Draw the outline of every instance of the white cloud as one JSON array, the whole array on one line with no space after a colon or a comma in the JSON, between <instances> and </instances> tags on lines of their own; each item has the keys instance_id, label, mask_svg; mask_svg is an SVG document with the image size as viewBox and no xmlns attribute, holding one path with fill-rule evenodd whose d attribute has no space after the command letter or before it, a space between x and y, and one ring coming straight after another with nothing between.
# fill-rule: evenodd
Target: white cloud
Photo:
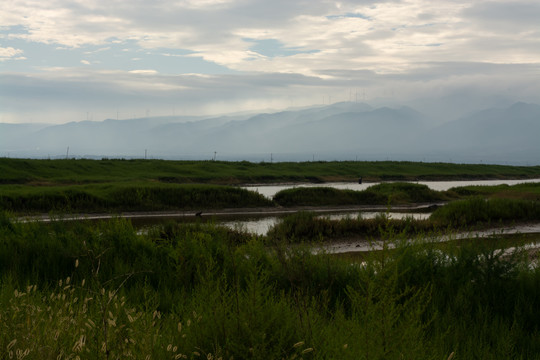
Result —
<instances>
[{"instance_id":1,"label":"white cloud","mask_svg":"<svg viewBox=\"0 0 540 360\"><path fill-rule=\"evenodd\" d=\"M7 48L0 47L0 62L12 59L19 60L26 59L23 57L18 56L23 53L23 51L19 49L15 49L11 47L7 47Z\"/></svg>"},{"instance_id":2,"label":"white cloud","mask_svg":"<svg viewBox=\"0 0 540 360\"><path fill-rule=\"evenodd\" d=\"M78 1L56 0L44 3L37 0L22 0L9 3L0 11L0 20L7 25L23 25L29 33L13 35L30 41L58 44L69 47L78 47L86 44L107 45L113 42L132 40L144 48L185 49L204 59L236 70L297 72L312 75L330 68L368 69L381 72L404 71L415 67L417 61L459 61L465 60L502 63L506 59L499 51L507 47L514 50L508 62L539 62L538 18L539 6L526 1L487 1L471 3L463 0L443 1L414 0L381 2L367 1L293 1L277 0L271 3L263 0L187 0L171 3L165 0L128 2ZM295 48L312 53L276 59L258 55L250 50L250 44L245 39L275 39L288 48ZM520 37L516 39L515 32L499 24L507 24L519 30ZM108 45L96 51L109 50Z\"/></svg>"},{"instance_id":3,"label":"white cloud","mask_svg":"<svg viewBox=\"0 0 540 360\"><path fill-rule=\"evenodd\" d=\"M81 60L80 62L85 65L90 65L91 63L87 60Z\"/></svg>"},{"instance_id":4,"label":"white cloud","mask_svg":"<svg viewBox=\"0 0 540 360\"><path fill-rule=\"evenodd\" d=\"M144 69L142 70L135 70L129 71L129 73L134 74L148 75L152 75L157 74L157 71L155 70Z\"/></svg>"}]
</instances>

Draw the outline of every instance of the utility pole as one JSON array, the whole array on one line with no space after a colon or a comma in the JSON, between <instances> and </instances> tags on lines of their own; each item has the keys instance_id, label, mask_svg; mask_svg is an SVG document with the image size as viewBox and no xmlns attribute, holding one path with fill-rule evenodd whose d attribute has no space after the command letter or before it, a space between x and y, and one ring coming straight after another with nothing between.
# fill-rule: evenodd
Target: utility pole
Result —
<instances>
[{"instance_id":1,"label":"utility pole","mask_svg":"<svg viewBox=\"0 0 540 360\"><path fill-rule=\"evenodd\" d=\"M69 153L69 145L67 148L66 155L66 159L68 159Z\"/></svg>"}]
</instances>

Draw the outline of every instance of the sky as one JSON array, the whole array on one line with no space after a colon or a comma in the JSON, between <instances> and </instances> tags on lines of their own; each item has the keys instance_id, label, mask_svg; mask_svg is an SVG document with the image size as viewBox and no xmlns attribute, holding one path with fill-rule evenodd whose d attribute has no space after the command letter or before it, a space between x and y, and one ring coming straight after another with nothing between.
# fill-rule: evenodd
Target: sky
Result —
<instances>
[{"instance_id":1,"label":"sky","mask_svg":"<svg viewBox=\"0 0 540 360\"><path fill-rule=\"evenodd\" d=\"M516 100L540 103L540 2L536 0L484 1L466 0L391 0L385 1L347 0L3 0L0 9L0 123L63 123L71 121L136 118L148 116L203 115L326 104L342 101L388 102L405 103L413 99L443 98L457 94L510 97Z\"/></svg>"}]
</instances>

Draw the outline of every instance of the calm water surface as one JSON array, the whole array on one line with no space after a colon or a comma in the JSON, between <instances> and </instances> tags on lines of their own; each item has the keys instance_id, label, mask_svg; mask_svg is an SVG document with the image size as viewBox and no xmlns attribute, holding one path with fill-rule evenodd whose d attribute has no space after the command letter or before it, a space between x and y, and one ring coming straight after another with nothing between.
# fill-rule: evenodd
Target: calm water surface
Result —
<instances>
[{"instance_id":1,"label":"calm water surface","mask_svg":"<svg viewBox=\"0 0 540 360\"><path fill-rule=\"evenodd\" d=\"M161 214L146 215L142 214L136 217L130 218L135 228L144 229L169 221L192 223L198 221L209 221L218 224L260 235L266 234L270 228L280 221L287 214L275 215L277 214L263 215L242 215L234 214L216 216L206 215L201 220L188 213L184 214L160 215ZM281 185L258 185L243 187L252 191L256 191L270 198L280 191L286 189L297 187L318 187L322 186L331 187L339 189L364 190L379 183L365 183L361 184L353 183L327 183L323 184ZM505 184L512 185L523 183L540 182L540 179L533 179L529 180L498 180L476 181L445 181L417 182L423 184L434 190L441 191L447 190L453 187L476 185L498 185ZM327 217L331 219L341 219L346 217L357 218L360 213L362 218L367 219L373 218L382 212L376 212L342 211L344 212L321 213L320 217ZM430 213L409 213L391 212L386 214L392 219L402 219L406 217L412 217L415 219L427 219ZM89 219L99 220L99 216L95 217L87 217ZM103 219L109 218L104 216Z\"/></svg>"}]
</instances>

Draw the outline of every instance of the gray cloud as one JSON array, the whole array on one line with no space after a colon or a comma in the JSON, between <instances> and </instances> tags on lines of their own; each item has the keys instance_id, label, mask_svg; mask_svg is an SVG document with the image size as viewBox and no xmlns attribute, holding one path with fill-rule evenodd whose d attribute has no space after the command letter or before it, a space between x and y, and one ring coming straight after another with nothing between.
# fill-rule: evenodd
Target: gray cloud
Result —
<instances>
[{"instance_id":1,"label":"gray cloud","mask_svg":"<svg viewBox=\"0 0 540 360\"><path fill-rule=\"evenodd\" d=\"M540 5L526 0L469 2L464 0L360 1L355 0L331 1L248 0L116 1L21 0L5 4L0 10L1 38L7 42L0 47L0 116L10 121L56 121L77 120L90 111L108 118L118 110L131 116L150 110L155 114L168 114L174 107L190 113L231 111L260 108L307 105L331 98L335 101L350 99L352 91L365 91L371 99L391 96L395 101L406 101L411 98L446 94L472 88L476 92L511 94L515 98L537 99L540 55ZM13 59L23 55L29 59L14 63ZM275 47L274 51L265 51L264 45Z\"/></svg>"},{"instance_id":2,"label":"gray cloud","mask_svg":"<svg viewBox=\"0 0 540 360\"><path fill-rule=\"evenodd\" d=\"M515 0L513 1L485 1L473 3L471 7L465 8L462 14L465 18L470 19L481 26L486 25L492 26L499 29L509 26L516 32L533 29L540 30L540 3L527 0Z\"/></svg>"}]
</instances>

